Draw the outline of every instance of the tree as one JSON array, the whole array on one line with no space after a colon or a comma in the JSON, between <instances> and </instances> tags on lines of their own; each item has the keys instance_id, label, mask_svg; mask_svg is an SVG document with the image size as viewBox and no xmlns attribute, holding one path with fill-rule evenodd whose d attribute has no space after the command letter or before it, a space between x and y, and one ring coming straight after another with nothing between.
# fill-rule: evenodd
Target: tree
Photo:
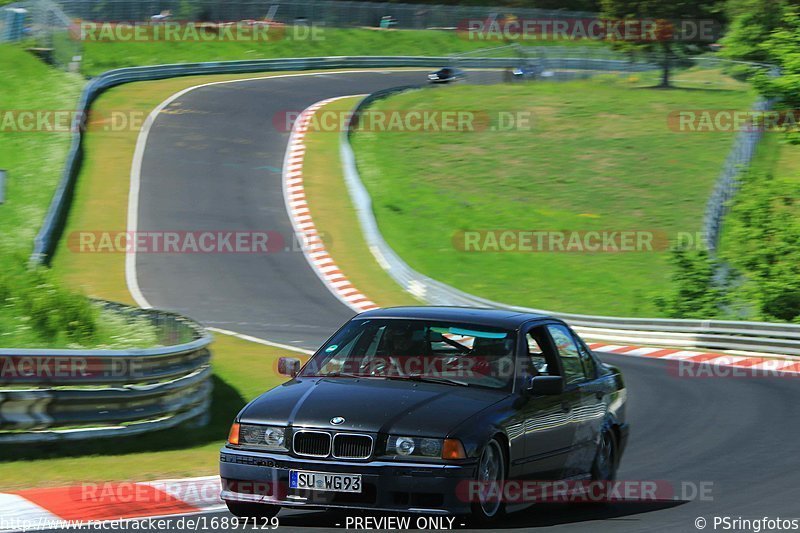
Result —
<instances>
[{"instance_id":1,"label":"tree","mask_svg":"<svg viewBox=\"0 0 800 533\"><path fill-rule=\"evenodd\" d=\"M727 245L722 252L722 258L739 271L744 282L735 297L753 305L760 313L760 317L768 320L795 321L800 320L800 216L800 185L792 178L775 178L772 174L751 170L745 174L740 191L737 195L726 221Z\"/></svg>"},{"instance_id":2,"label":"tree","mask_svg":"<svg viewBox=\"0 0 800 533\"><path fill-rule=\"evenodd\" d=\"M721 43L723 47L720 54L732 60L763 63L767 63L773 60L769 48L765 45L772 33L783 25L784 11L792 3L788 0L730 0L727 9L727 18L732 22ZM737 65L730 70L730 74L740 78L748 78L756 72L753 68L743 65ZM800 0L793 0L796 4Z\"/></svg>"},{"instance_id":3,"label":"tree","mask_svg":"<svg viewBox=\"0 0 800 533\"><path fill-rule=\"evenodd\" d=\"M755 85L764 96L779 99L778 104L780 108L797 110L800 106L800 7L792 5L784 6L782 21L779 28L773 30L762 46L768 62L775 64L780 70L780 76L772 76L767 72L760 72L754 79Z\"/></svg>"},{"instance_id":4,"label":"tree","mask_svg":"<svg viewBox=\"0 0 800 533\"><path fill-rule=\"evenodd\" d=\"M757 62L765 62L769 60L769 52L763 47L771 33L781 25L784 9L787 4L786 0L733 0L728 4L727 15L731 22L727 32L721 42L724 46L721 52L724 56L735 60Z\"/></svg>"},{"instance_id":5,"label":"tree","mask_svg":"<svg viewBox=\"0 0 800 533\"><path fill-rule=\"evenodd\" d=\"M678 55L694 55L706 51L716 36L717 31L725 20L724 4L726 0L601 0L602 16L609 19L625 19L659 21L655 39L651 38L620 40L613 43L616 48L627 50L640 50L660 53L662 72L661 87L669 87L671 66Z\"/></svg>"}]
</instances>

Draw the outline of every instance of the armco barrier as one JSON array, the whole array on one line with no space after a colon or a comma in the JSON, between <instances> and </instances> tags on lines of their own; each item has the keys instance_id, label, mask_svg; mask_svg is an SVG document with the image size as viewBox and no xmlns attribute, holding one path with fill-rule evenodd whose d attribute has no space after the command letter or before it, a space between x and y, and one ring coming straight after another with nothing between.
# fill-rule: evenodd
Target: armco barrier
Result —
<instances>
[{"instance_id":1,"label":"armco barrier","mask_svg":"<svg viewBox=\"0 0 800 533\"><path fill-rule=\"evenodd\" d=\"M193 63L124 68L108 71L91 80L84 89L79 100L70 149L60 181L45 218L43 225L34 241L34 250L30 260L36 263L47 263L52 255L63 229L83 156L81 126L82 120L95 98L105 90L114 86L130 82L162 79L183 76L197 75L309 70L343 68L384 68L417 67L437 68L452 63L455 59L448 57L395 57L367 56L343 57L323 57ZM470 57L457 59L459 67L470 68L505 68L518 66L521 59L512 57L504 58L488 58ZM596 70L627 70L631 64L620 59L576 59L572 68Z\"/></svg>"},{"instance_id":2,"label":"armco barrier","mask_svg":"<svg viewBox=\"0 0 800 533\"><path fill-rule=\"evenodd\" d=\"M503 304L469 294L417 272L406 263L387 243L380 232L372 208L371 199L359 175L353 151L349 139L360 112L376 100L414 87L404 86L379 91L364 98L356 107L350 125L342 134L340 148L346 184L353 201L366 242L379 264L407 291L429 304L491 307L552 315L566 320L577 330L588 338L616 343L695 347L707 349L748 351L800 356L800 324L791 324L713 320L665 319L610 317L562 313Z\"/></svg>"},{"instance_id":3,"label":"armco barrier","mask_svg":"<svg viewBox=\"0 0 800 533\"><path fill-rule=\"evenodd\" d=\"M0 349L0 444L93 438L134 434L171 427L190 420L201 421L206 417L211 399L210 336L200 325L184 317L168 312L141 309L103 302L104 306L113 312L148 321L156 327L161 346L146 349L116 350Z\"/></svg>"}]
</instances>

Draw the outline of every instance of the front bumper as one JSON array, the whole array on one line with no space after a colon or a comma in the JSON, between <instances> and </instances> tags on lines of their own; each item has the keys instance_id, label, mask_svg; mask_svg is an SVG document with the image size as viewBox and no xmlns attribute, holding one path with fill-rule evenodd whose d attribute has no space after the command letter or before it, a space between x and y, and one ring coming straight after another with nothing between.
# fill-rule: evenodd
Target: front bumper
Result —
<instances>
[{"instance_id":1,"label":"front bumper","mask_svg":"<svg viewBox=\"0 0 800 533\"><path fill-rule=\"evenodd\" d=\"M221 498L226 501L253 502L303 508L347 508L407 512L447 514L464 514L470 512L470 502L463 496L465 484L476 477L476 464L439 464L375 460L367 462L302 459L285 454L276 454L223 447L220 453L220 472L223 487ZM362 474L362 491L360 494L289 489L289 470L355 474Z\"/></svg>"}]
</instances>

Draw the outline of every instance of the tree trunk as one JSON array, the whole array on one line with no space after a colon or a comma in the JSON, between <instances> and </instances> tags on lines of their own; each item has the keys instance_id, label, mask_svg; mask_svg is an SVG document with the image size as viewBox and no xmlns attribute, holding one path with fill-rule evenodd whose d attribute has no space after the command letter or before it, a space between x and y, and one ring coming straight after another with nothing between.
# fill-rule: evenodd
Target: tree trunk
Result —
<instances>
[{"instance_id":1,"label":"tree trunk","mask_svg":"<svg viewBox=\"0 0 800 533\"><path fill-rule=\"evenodd\" d=\"M662 44L663 52L662 75L661 82L659 86L663 88L667 88L670 87L670 77L671 55L671 48L669 42L665 42Z\"/></svg>"}]
</instances>

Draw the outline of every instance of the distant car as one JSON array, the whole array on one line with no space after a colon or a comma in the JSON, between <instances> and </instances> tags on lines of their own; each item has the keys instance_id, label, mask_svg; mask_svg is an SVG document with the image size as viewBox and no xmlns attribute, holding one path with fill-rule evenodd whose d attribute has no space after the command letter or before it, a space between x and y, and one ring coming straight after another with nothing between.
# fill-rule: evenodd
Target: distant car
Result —
<instances>
[{"instance_id":1,"label":"distant car","mask_svg":"<svg viewBox=\"0 0 800 533\"><path fill-rule=\"evenodd\" d=\"M513 79L518 80L532 80L544 77L548 77L552 76L552 72L543 70L545 69L541 65L534 63L529 63L512 69Z\"/></svg>"},{"instance_id":2,"label":"distant car","mask_svg":"<svg viewBox=\"0 0 800 533\"><path fill-rule=\"evenodd\" d=\"M351 319L313 355L301 370L299 359L280 358L279 371L294 378L258 397L240 411L220 455L221 497L236 516L274 517L281 508L352 508L401 512L471 514L479 521L488 522L504 514L507 503L480 490L473 498L463 497L465 483L500 486L507 480L613 479L627 440L626 391L620 370L600 362L566 323L551 317L500 310L444 307L407 307L368 311Z\"/></svg>"},{"instance_id":3,"label":"distant car","mask_svg":"<svg viewBox=\"0 0 800 533\"><path fill-rule=\"evenodd\" d=\"M462 70L451 67L445 67L428 75L428 79L430 83L449 83L463 79L467 76Z\"/></svg>"}]
</instances>

